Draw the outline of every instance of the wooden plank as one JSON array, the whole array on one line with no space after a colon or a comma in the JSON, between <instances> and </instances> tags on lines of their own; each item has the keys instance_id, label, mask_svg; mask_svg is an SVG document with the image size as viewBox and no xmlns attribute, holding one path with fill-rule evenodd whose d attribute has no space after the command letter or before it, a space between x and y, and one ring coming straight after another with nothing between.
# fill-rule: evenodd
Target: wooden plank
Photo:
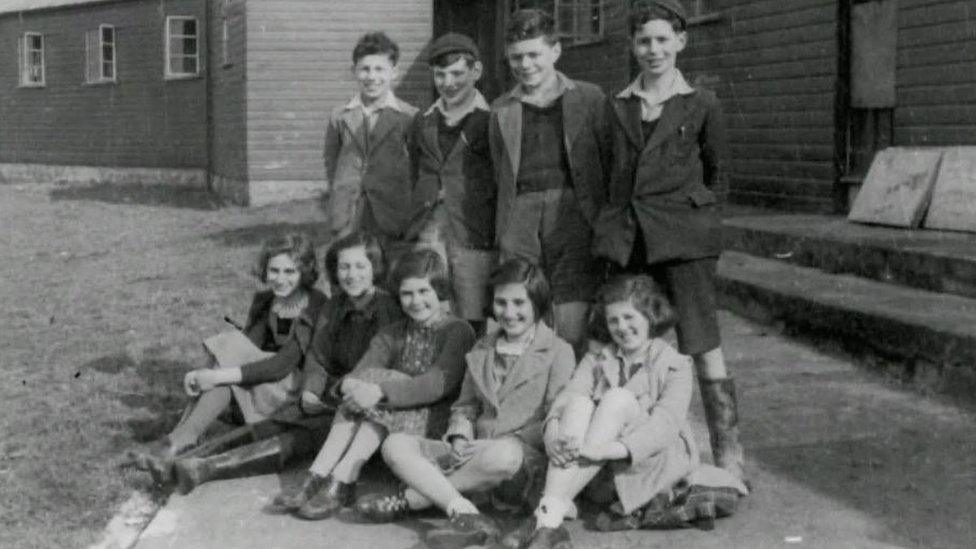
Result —
<instances>
[{"instance_id":1,"label":"wooden plank","mask_svg":"<svg viewBox=\"0 0 976 549\"><path fill-rule=\"evenodd\" d=\"M952 147L945 150L924 224L925 228L976 232L976 147Z\"/></svg>"},{"instance_id":2,"label":"wooden plank","mask_svg":"<svg viewBox=\"0 0 976 549\"><path fill-rule=\"evenodd\" d=\"M876 154L862 186L852 205L848 219L858 222L912 228L919 226L930 201L942 152L937 150L893 147L881 151Z\"/></svg>"}]
</instances>

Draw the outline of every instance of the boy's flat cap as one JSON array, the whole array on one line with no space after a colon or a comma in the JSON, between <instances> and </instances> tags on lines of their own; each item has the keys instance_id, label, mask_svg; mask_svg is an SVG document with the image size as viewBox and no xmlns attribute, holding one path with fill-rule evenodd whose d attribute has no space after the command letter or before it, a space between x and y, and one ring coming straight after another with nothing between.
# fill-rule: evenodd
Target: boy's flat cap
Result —
<instances>
[{"instance_id":1,"label":"boy's flat cap","mask_svg":"<svg viewBox=\"0 0 976 549\"><path fill-rule=\"evenodd\" d=\"M428 53L429 59L433 60L442 55L449 53L467 53L473 55L476 59L480 59L480 53L477 45L474 40L467 36L459 33L448 33L439 37L432 42Z\"/></svg>"},{"instance_id":2,"label":"boy's flat cap","mask_svg":"<svg viewBox=\"0 0 976 549\"><path fill-rule=\"evenodd\" d=\"M688 17L685 8L680 0L638 0L634 6L636 8L657 6L666 10L672 13L684 23L687 24Z\"/></svg>"}]
</instances>

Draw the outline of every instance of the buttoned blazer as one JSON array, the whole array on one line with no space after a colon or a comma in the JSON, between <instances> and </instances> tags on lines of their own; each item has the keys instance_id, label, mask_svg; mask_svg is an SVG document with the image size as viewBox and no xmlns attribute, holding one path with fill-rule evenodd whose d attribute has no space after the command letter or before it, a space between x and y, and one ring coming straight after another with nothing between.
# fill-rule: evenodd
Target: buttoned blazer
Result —
<instances>
[{"instance_id":1,"label":"buttoned blazer","mask_svg":"<svg viewBox=\"0 0 976 549\"><path fill-rule=\"evenodd\" d=\"M411 150L415 172L415 180L412 199L413 220L407 239L411 239L429 222L438 203L443 202L452 218L463 226L462 234L453 234L464 246L477 249L490 249L494 247L496 192L488 135L488 113L483 110L475 110L464 119L459 138L450 151L441 151L438 136L438 115L436 111L417 115L411 135Z\"/></svg>"},{"instance_id":2,"label":"buttoned blazer","mask_svg":"<svg viewBox=\"0 0 976 549\"><path fill-rule=\"evenodd\" d=\"M492 371L495 363L495 343L500 334L492 334L481 339L466 356L467 368L458 399L452 407L451 419L445 437L462 436L470 440L514 436L532 446L542 449L543 421L549 408L572 375L575 365L575 357L571 346L544 324L539 323L535 337L529 347L513 365L500 387L495 387Z\"/></svg>"},{"instance_id":3,"label":"buttoned blazer","mask_svg":"<svg viewBox=\"0 0 976 549\"><path fill-rule=\"evenodd\" d=\"M410 209L403 206L410 200L411 179L407 136L417 109L397 99L400 109L384 108L378 112L376 122L368 132L360 109L337 108L331 113L325 135L324 157L326 173L330 187L330 197L327 205L329 226L334 234L345 234L357 228L357 215L368 215L362 222L365 229L376 231L386 236L397 237L403 234L410 220ZM365 194L368 212L363 214L359 207L361 194Z\"/></svg>"},{"instance_id":4,"label":"buttoned blazer","mask_svg":"<svg viewBox=\"0 0 976 549\"><path fill-rule=\"evenodd\" d=\"M717 256L721 251L720 225L716 208L717 196L724 194L726 186L726 143L724 122L719 101L711 91L696 89L692 94L674 96L665 102L661 116L651 136L645 143L641 127L641 104L637 97L609 99L610 132L612 145L612 159L607 202L601 209L595 225L594 253L624 266L628 263L638 228L642 230L646 246L647 264Z\"/></svg>"},{"instance_id":5,"label":"buttoned blazer","mask_svg":"<svg viewBox=\"0 0 976 549\"><path fill-rule=\"evenodd\" d=\"M592 224L605 199L610 147L605 110L607 106L604 92L595 84L572 80L572 87L567 88L562 97L564 144L567 154L573 188L584 216ZM500 239L510 221L509 217L517 194L516 184L521 157L523 108L521 100L510 92L493 102L489 130L489 137L498 191L496 222L496 239Z\"/></svg>"}]
</instances>

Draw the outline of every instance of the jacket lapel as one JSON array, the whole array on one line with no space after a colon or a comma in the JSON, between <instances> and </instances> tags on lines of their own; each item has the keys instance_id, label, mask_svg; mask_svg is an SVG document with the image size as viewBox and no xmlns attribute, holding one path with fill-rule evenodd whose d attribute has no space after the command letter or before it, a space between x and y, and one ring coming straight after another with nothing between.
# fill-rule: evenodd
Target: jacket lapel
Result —
<instances>
[{"instance_id":1,"label":"jacket lapel","mask_svg":"<svg viewBox=\"0 0 976 549\"><path fill-rule=\"evenodd\" d=\"M546 362L546 358L551 346L554 334L546 325L538 323L536 335L529 347L515 363L513 371L509 372L499 390L499 395L507 394L525 382L547 371L542 365Z\"/></svg>"},{"instance_id":2,"label":"jacket lapel","mask_svg":"<svg viewBox=\"0 0 976 549\"><path fill-rule=\"evenodd\" d=\"M651 150L659 145L680 126L686 117L686 111L691 102L687 99L691 96L677 95L665 102L662 114L652 134L646 144L641 148L646 151ZM638 114L636 118L638 125L640 120L639 107L638 101Z\"/></svg>"},{"instance_id":3,"label":"jacket lapel","mask_svg":"<svg viewBox=\"0 0 976 549\"><path fill-rule=\"evenodd\" d=\"M423 145L439 162L443 164L445 157L445 151L441 151L438 137L437 120L436 116L425 116L422 131Z\"/></svg>"},{"instance_id":4,"label":"jacket lapel","mask_svg":"<svg viewBox=\"0 0 976 549\"><path fill-rule=\"evenodd\" d=\"M364 122L363 114L361 109L348 109L343 112L342 119L354 141L362 154L366 154L366 130Z\"/></svg>"},{"instance_id":5,"label":"jacket lapel","mask_svg":"<svg viewBox=\"0 0 976 549\"><path fill-rule=\"evenodd\" d=\"M640 125L641 117L641 107L639 99L633 97L628 99L616 99L612 101L613 111L618 122L623 129L635 148L639 150L643 149L643 142Z\"/></svg>"},{"instance_id":6,"label":"jacket lapel","mask_svg":"<svg viewBox=\"0 0 976 549\"><path fill-rule=\"evenodd\" d=\"M397 124L397 120L396 111L390 108L382 108L378 114L376 122L369 133L368 144L370 152L374 151L378 146L391 132Z\"/></svg>"},{"instance_id":7,"label":"jacket lapel","mask_svg":"<svg viewBox=\"0 0 976 549\"><path fill-rule=\"evenodd\" d=\"M519 166L521 150L522 124L522 108L521 103L516 97L509 97L505 103L498 107L498 122L500 126L500 133L505 144L511 165L513 174L517 177L519 170Z\"/></svg>"},{"instance_id":8,"label":"jacket lapel","mask_svg":"<svg viewBox=\"0 0 976 549\"><path fill-rule=\"evenodd\" d=\"M494 338L484 339L484 344L476 347L469 352L467 356L467 361L470 374L480 393L497 409L499 408L499 402L498 395L493 385L491 378L494 359Z\"/></svg>"},{"instance_id":9,"label":"jacket lapel","mask_svg":"<svg viewBox=\"0 0 976 549\"><path fill-rule=\"evenodd\" d=\"M568 158L572 161L572 145L575 141L575 139L584 126L585 113L582 101L581 91L577 88L566 89L563 95L562 102L562 112L563 116L565 145Z\"/></svg>"}]
</instances>

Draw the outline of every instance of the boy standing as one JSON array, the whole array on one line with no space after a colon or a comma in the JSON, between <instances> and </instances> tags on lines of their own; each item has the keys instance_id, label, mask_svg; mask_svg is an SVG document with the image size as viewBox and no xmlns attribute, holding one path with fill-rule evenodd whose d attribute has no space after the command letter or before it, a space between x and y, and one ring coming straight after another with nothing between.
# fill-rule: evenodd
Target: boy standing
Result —
<instances>
[{"instance_id":1,"label":"boy standing","mask_svg":"<svg viewBox=\"0 0 976 549\"><path fill-rule=\"evenodd\" d=\"M362 36L353 50L353 72L360 90L346 105L337 108L331 113L325 136L325 165L330 191L326 208L332 241L356 230L366 230L377 235L389 258L394 259L390 245L401 240L409 220L409 210L402 207L403 199L410 191L410 164L407 147L407 136L416 108L397 98L390 87L396 77L399 48L384 32L374 32Z\"/></svg>"},{"instance_id":2,"label":"boy standing","mask_svg":"<svg viewBox=\"0 0 976 549\"><path fill-rule=\"evenodd\" d=\"M442 255L450 269L456 314L471 323L478 333L484 333L487 278L497 259L494 249L496 192L488 143L489 106L475 86L483 71L477 46L471 38L457 33L448 33L433 42L429 50L433 79L439 97L426 112L417 116L411 138L416 177L413 195L413 210L416 216L409 237L417 239L422 246L429 246Z\"/></svg>"},{"instance_id":3,"label":"boy standing","mask_svg":"<svg viewBox=\"0 0 976 549\"><path fill-rule=\"evenodd\" d=\"M686 45L686 13L679 0L643 0L635 5L631 18L631 50L641 69L640 77L612 99L613 167L607 204L601 212L596 227L595 252L615 263L619 271L650 274L665 290L679 317L676 329L680 351L694 359L716 464L742 479L743 452L738 435L737 406L734 385L728 373L720 344L714 276L721 245L716 193L724 190L725 133L720 104L712 92L691 88L675 65L676 58Z\"/></svg>"},{"instance_id":4,"label":"boy standing","mask_svg":"<svg viewBox=\"0 0 976 549\"><path fill-rule=\"evenodd\" d=\"M551 16L539 10L521 10L514 14L506 32L506 56L518 85L493 103L489 133L497 187L496 235L502 260L521 256L540 265L551 282L554 302L553 317L555 331L579 351L584 343L588 303L600 282L599 262L591 256L592 224L604 199L609 147L604 125L605 97L597 85L571 80L554 68L561 52Z\"/></svg>"}]
</instances>

